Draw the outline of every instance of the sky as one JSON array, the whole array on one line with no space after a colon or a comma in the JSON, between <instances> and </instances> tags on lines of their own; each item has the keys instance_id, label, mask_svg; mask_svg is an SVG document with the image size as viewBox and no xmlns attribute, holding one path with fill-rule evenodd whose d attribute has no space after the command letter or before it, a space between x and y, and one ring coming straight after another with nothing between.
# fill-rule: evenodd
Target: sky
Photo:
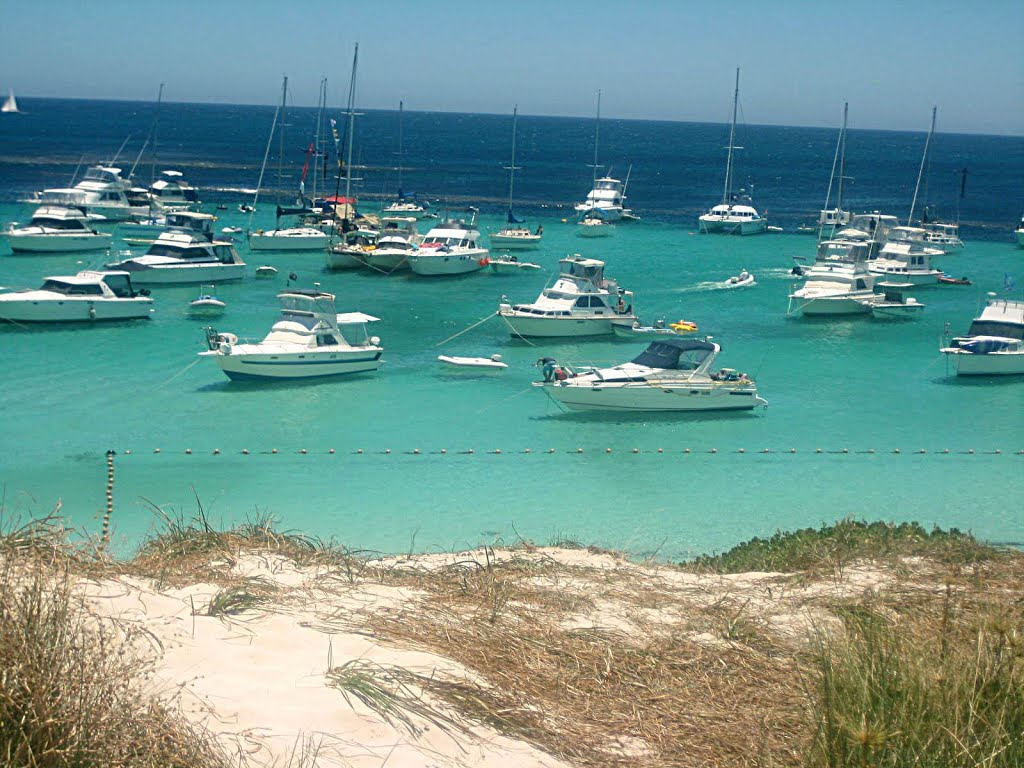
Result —
<instances>
[{"instance_id":1,"label":"sky","mask_svg":"<svg viewBox=\"0 0 1024 768\"><path fill-rule=\"evenodd\" d=\"M602 116L610 118L729 122L736 67L741 68L741 119L744 123L832 127L840 123L843 100L850 101L850 127L927 131L933 104L939 106L939 131L1024 136L1024 3L1019 0L859 0L855 2L790 1L590 0L586 2L465 0L329 0L297 2L286 0L46 0L3 0L0 91L12 88L18 97L67 97L153 101L162 82L167 101L258 104L277 103L282 75L288 75L294 105L315 106L321 77L329 80L329 106L345 104L355 43L359 43L357 106L393 110L401 99L408 110L509 113L515 104L523 115L593 116L597 90L602 90Z\"/></svg>"}]
</instances>

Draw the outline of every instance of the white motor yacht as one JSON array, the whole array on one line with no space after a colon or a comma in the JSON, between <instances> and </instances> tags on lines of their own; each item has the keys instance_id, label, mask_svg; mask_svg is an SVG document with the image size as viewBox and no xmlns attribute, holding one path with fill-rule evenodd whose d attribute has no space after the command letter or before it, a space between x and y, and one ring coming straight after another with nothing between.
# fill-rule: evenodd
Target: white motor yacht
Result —
<instances>
[{"instance_id":1,"label":"white motor yacht","mask_svg":"<svg viewBox=\"0 0 1024 768\"><path fill-rule=\"evenodd\" d=\"M623 181L608 176L594 179L592 190L588 194L583 202L573 206L576 211L583 214L595 213L608 221L617 221L623 218L624 206Z\"/></svg>"},{"instance_id":2,"label":"white motor yacht","mask_svg":"<svg viewBox=\"0 0 1024 768\"><path fill-rule=\"evenodd\" d=\"M462 220L446 220L427 232L415 253L410 255L408 261L413 273L424 276L442 276L464 274L481 270L489 265L489 251L479 245L480 234L472 222L468 223Z\"/></svg>"},{"instance_id":3,"label":"white motor yacht","mask_svg":"<svg viewBox=\"0 0 1024 768\"><path fill-rule=\"evenodd\" d=\"M959 235L959 224L929 221L923 221L920 226L925 232L925 243L929 246L940 249L944 253L964 249L964 244Z\"/></svg>"},{"instance_id":4,"label":"white motor yacht","mask_svg":"<svg viewBox=\"0 0 1024 768\"><path fill-rule=\"evenodd\" d=\"M545 288L533 303L515 305L503 302L499 305L498 314L506 323L514 337L582 337L614 334L613 325L632 327L637 320L632 307L633 293L620 289L616 281L604 277L605 262L595 259L585 258L577 254L560 260L560 272L554 284Z\"/></svg>"},{"instance_id":5,"label":"white motor yacht","mask_svg":"<svg viewBox=\"0 0 1024 768\"><path fill-rule=\"evenodd\" d=\"M98 232L88 225L88 220L80 209L54 205L43 205L35 211L29 224L22 227L12 224L5 233L11 250L15 252L46 253L102 250L108 248L112 239L112 234Z\"/></svg>"},{"instance_id":6,"label":"white motor yacht","mask_svg":"<svg viewBox=\"0 0 1024 768\"><path fill-rule=\"evenodd\" d=\"M263 380L308 379L372 371L380 368L382 351L378 337L367 335L367 324L380 319L358 312L336 314L335 295L318 290L289 290L278 295L281 305L279 318L265 339L254 343L240 343L236 336L207 328L208 351L200 352L200 356L213 358L231 380Z\"/></svg>"},{"instance_id":7,"label":"white motor yacht","mask_svg":"<svg viewBox=\"0 0 1024 768\"><path fill-rule=\"evenodd\" d=\"M1022 216L1021 220L1015 232L1017 240L1018 246L1024 247L1024 216Z\"/></svg>"},{"instance_id":8,"label":"white motor yacht","mask_svg":"<svg viewBox=\"0 0 1024 768\"><path fill-rule=\"evenodd\" d=\"M873 297L874 276L867 269L867 255L871 246L867 240L830 240L819 243L815 263L809 267L801 270L805 283L790 294L787 315L824 316L867 314L871 309L863 302Z\"/></svg>"},{"instance_id":9,"label":"white motor yacht","mask_svg":"<svg viewBox=\"0 0 1024 768\"><path fill-rule=\"evenodd\" d=\"M940 349L954 365L958 375L1024 375L1024 301L999 298L991 292L981 314L972 322L967 336L953 338L947 347Z\"/></svg>"},{"instance_id":10,"label":"white motor yacht","mask_svg":"<svg viewBox=\"0 0 1024 768\"><path fill-rule=\"evenodd\" d=\"M747 376L732 369L711 370L721 348L710 340L666 337L650 343L646 350L629 362L609 368L590 368L574 370L549 364L545 367L545 381L533 383L553 400L573 410L668 412L721 410L750 410L758 406L767 406L767 402L759 396L755 382Z\"/></svg>"},{"instance_id":11,"label":"white motor yacht","mask_svg":"<svg viewBox=\"0 0 1024 768\"><path fill-rule=\"evenodd\" d=\"M578 221L576 233L578 236L591 238L594 237L608 237L615 233L616 226L612 223L601 218L599 214L591 211Z\"/></svg>"},{"instance_id":12,"label":"white motor yacht","mask_svg":"<svg viewBox=\"0 0 1024 768\"><path fill-rule=\"evenodd\" d=\"M156 211L190 210L196 208L200 203L198 190L186 181L181 172L174 170L164 170L159 178L154 181L148 188L148 194L152 208Z\"/></svg>"},{"instance_id":13,"label":"white motor yacht","mask_svg":"<svg viewBox=\"0 0 1024 768\"><path fill-rule=\"evenodd\" d=\"M907 283L917 287L937 284L942 271L931 267L930 259L934 256L942 256L943 252L935 248L926 247L917 242L889 240L879 251L877 257L869 261L868 269L877 278L894 282Z\"/></svg>"},{"instance_id":14,"label":"white motor yacht","mask_svg":"<svg viewBox=\"0 0 1024 768\"><path fill-rule=\"evenodd\" d=\"M354 256L366 266L375 271L387 273L409 269L409 258L417 251L417 245L423 239L416 229L416 217L407 216L403 217L382 217L380 223L379 238L374 247Z\"/></svg>"},{"instance_id":15,"label":"white motor yacht","mask_svg":"<svg viewBox=\"0 0 1024 768\"><path fill-rule=\"evenodd\" d=\"M122 178L120 167L97 165L87 169L83 179L71 188L57 188L45 190L37 196L37 201L43 205L58 205L79 207L89 214L97 214L108 220L119 221L142 217L148 215L148 205L133 205L128 196L131 186L128 180Z\"/></svg>"},{"instance_id":16,"label":"white motor yacht","mask_svg":"<svg viewBox=\"0 0 1024 768\"><path fill-rule=\"evenodd\" d=\"M153 301L145 292L137 292L133 289L129 273L121 271L83 271L71 276L56 276L46 277L40 289L0 293L0 320L20 322L87 322L144 318L150 318Z\"/></svg>"},{"instance_id":17,"label":"white motor yacht","mask_svg":"<svg viewBox=\"0 0 1024 768\"><path fill-rule=\"evenodd\" d=\"M413 217L417 219L422 218L428 213L427 209L425 205L414 201L405 200L400 198L386 206L381 211L383 215L390 216Z\"/></svg>"},{"instance_id":18,"label":"white motor yacht","mask_svg":"<svg viewBox=\"0 0 1024 768\"><path fill-rule=\"evenodd\" d=\"M180 224L170 227L154 241L145 254L106 266L112 269L122 269L130 272L136 284L188 284L217 283L244 278L245 265L230 240L219 240L213 231L214 215L179 210L168 214L168 219Z\"/></svg>"}]
</instances>

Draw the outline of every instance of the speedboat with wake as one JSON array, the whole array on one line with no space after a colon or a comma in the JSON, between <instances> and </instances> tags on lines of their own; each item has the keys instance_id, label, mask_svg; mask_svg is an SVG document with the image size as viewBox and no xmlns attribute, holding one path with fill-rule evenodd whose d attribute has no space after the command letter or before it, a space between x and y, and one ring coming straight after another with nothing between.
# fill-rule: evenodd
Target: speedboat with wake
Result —
<instances>
[{"instance_id":1,"label":"speedboat with wake","mask_svg":"<svg viewBox=\"0 0 1024 768\"><path fill-rule=\"evenodd\" d=\"M581 368L545 366L545 380L533 384L545 392L552 400L573 410L668 412L723 410L750 410L758 406L767 406L767 401L759 396L755 382L746 375L729 368L711 371L721 347L708 339L667 338L651 342L647 349L631 361L609 368ZM548 374L550 368L556 375Z\"/></svg>"},{"instance_id":2,"label":"speedboat with wake","mask_svg":"<svg viewBox=\"0 0 1024 768\"><path fill-rule=\"evenodd\" d=\"M727 281L725 282L724 287L731 289L751 286L757 284L753 274L747 272L744 268L739 274L729 277Z\"/></svg>"}]
</instances>

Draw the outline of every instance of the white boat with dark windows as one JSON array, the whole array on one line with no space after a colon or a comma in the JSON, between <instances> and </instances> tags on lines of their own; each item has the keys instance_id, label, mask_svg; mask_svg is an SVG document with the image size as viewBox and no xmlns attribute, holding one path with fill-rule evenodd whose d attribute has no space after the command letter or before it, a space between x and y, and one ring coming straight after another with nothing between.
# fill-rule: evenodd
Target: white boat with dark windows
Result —
<instances>
[{"instance_id":1,"label":"white boat with dark windows","mask_svg":"<svg viewBox=\"0 0 1024 768\"><path fill-rule=\"evenodd\" d=\"M979 316L974 319L966 336L953 338L940 350L955 367L957 375L1024 375L1024 301L997 297L995 293L989 293L986 304Z\"/></svg>"},{"instance_id":2,"label":"white boat with dark windows","mask_svg":"<svg viewBox=\"0 0 1024 768\"><path fill-rule=\"evenodd\" d=\"M829 240L818 243L818 250L814 264L801 270L805 282L790 294L787 316L838 316L870 313L870 307L863 303L874 296L874 277L868 270L867 255L871 247L870 242L863 240Z\"/></svg>"},{"instance_id":3,"label":"white boat with dark windows","mask_svg":"<svg viewBox=\"0 0 1024 768\"><path fill-rule=\"evenodd\" d=\"M489 357L471 357L459 356L439 355L437 360L449 368L460 369L470 369L476 371L500 371L508 368L508 364L503 362L501 354L494 354Z\"/></svg>"},{"instance_id":4,"label":"white boat with dark windows","mask_svg":"<svg viewBox=\"0 0 1024 768\"><path fill-rule=\"evenodd\" d=\"M600 214L592 211L585 214L576 224L576 234L581 237L607 237L613 235L616 229L616 225L602 218Z\"/></svg>"},{"instance_id":5,"label":"white boat with dark windows","mask_svg":"<svg viewBox=\"0 0 1024 768\"><path fill-rule=\"evenodd\" d=\"M449 219L439 224L427 232L415 253L408 257L409 266L415 274L423 276L446 276L464 274L484 269L490 264L489 251L479 245L480 233L474 226L475 212L469 224L463 220Z\"/></svg>"},{"instance_id":6,"label":"white boat with dark windows","mask_svg":"<svg viewBox=\"0 0 1024 768\"><path fill-rule=\"evenodd\" d=\"M737 118L740 71L737 67L732 122L729 140L725 181L722 201L700 216L698 221L700 232L745 235L759 234L767 231L767 219L759 214L753 204L752 195L742 188L737 191L733 190L735 171L734 154L737 149L743 149L735 144Z\"/></svg>"},{"instance_id":7,"label":"white boat with dark windows","mask_svg":"<svg viewBox=\"0 0 1024 768\"><path fill-rule=\"evenodd\" d=\"M10 249L16 253L52 253L103 250L111 246L112 234L98 232L89 225L89 221L83 212L77 208L53 205L45 205L40 207L33 213L30 223L24 227L13 224L2 234L6 236Z\"/></svg>"},{"instance_id":8,"label":"white boat with dark windows","mask_svg":"<svg viewBox=\"0 0 1024 768\"><path fill-rule=\"evenodd\" d=\"M758 393L756 383L747 375L728 368L712 371L721 347L708 339L666 338L651 342L643 352L630 361L610 368L544 366L545 380L533 383L554 401L571 409L628 412L670 412L736 410L749 410L769 404Z\"/></svg>"},{"instance_id":9,"label":"white boat with dark windows","mask_svg":"<svg viewBox=\"0 0 1024 768\"><path fill-rule=\"evenodd\" d=\"M932 267L930 261L933 256L940 256L944 253L937 249L906 241L890 241L882 247L877 256L869 261L868 270L879 279L910 284L916 287L936 285L943 272Z\"/></svg>"},{"instance_id":10,"label":"white boat with dark windows","mask_svg":"<svg viewBox=\"0 0 1024 768\"><path fill-rule=\"evenodd\" d=\"M906 296L906 291L914 288L914 284L883 281L875 284L875 289L881 289L882 293L877 293L871 298L864 300L874 318L884 320L899 320L918 319L926 306L914 298Z\"/></svg>"},{"instance_id":11,"label":"white boat with dark windows","mask_svg":"<svg viewBox=\"0 0 1024 768\"><path fill-rule=\"evenodd\" d=\"M544 289L532 304L511 304L504 300L499 306L498 314L508 326L512 335L518 337L582 337L612 335L615 324L631 328L638 320L632 308L633 293L620 288L617 282L604 276L605 262L595 259L585 258L577 254L560 259L560 272L554 284Z\"/></svg>"},{"instance_id":12,"label":"white boat with dark windows","mask_svg":"<svg viewBox=\"0 0 1024 768\"><path fill-rule=\"evenodd\" d=\"M70 188L55 188L43 190L33 201L43 205L54 205L78 207L88 214L100 216L107 220L120 221L146 217L149 213L147 205L133 205L127 196L132 185L120 175L123 169L111 166L97 165L88 168L82 180Z\"/></svg>"},{"instance_id":13,"label":"white boat with dark windows","mask_svg":"<svg viewBox=\"0 0 1024 768\"><path fill-rule=\"evenodd\" d=\"M258 342L240 342L237 336L207 328L207 350L198 354L203 357L212 357L231 380L271 380L312 379L374 371L380 367L383 350L378 337L369 335L367 325L380 319L360 312L336 313L334 294L316 290L289 290L278 294L281 305L279 318L267 336Z\"/></svg>"},{"instance_id":14,"label":"white boat with dark windows","mask_svg":"<svg viewBox=\"0 0 1024 768\"><path fill-rule=\"evenodd\" d=\"M180 226L172 226L155 240L145 254L106 266L112 269L122 269L130 272L136 284L192 284L217 283L244 278L245 265L235 249L232 241L217 238L213 231L214 216L202 213L180 211L167 214L170 220L180 222Z\"/></svg>"},{"instance_id":15,"label":"white boat with dark windows","mask_svg":"<svg viewBox=\"0 0 1024 768\"><path fill-rule=\"evenodd\" d=\"M129 273L121 271L82 271L72 276L53 276L45 278L39 289L0 293L0 320L19 322L87 322L150 318L153 302L146 291L134 291Z\"/></svg>"},{"instance_id":16,"label":"white boat with dark windows","mask_svg":"<svg viewBox=\"0 0 1024 768\"><path fill-rule=\"evenodd\" d=\"M0 107L0 113L8 113L12 114L20 112L14 94L13 89L9 89L8 96Z\"/></svg>"}]
</instances>

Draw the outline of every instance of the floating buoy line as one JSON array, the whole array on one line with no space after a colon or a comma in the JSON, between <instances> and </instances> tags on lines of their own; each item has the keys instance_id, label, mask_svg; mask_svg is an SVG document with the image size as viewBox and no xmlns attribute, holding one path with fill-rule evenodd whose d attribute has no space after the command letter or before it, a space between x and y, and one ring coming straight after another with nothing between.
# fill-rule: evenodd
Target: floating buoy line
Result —
<instances>
[{"instance_id":1,"label":"floating buoy line","mask_svg":"<svg viewBox=\"0 0 1024 768\"><path fill-rule=\"evenodd\" d=\"M192 448L165 450L159 447L152 449L150 454L162 456L223 456L230 455L253 456L265 455L332 456L337 455L364 456L373 455L396 456L474 456L483 455L498 456L521 455L611 455L618 454L637 455L642 454L691 456L696 455L748 455L752 456L779 455L820 455L843 456L855 455L880 456L923 455L957 456L1010 455L1024 456L1024 449L1012 450L995 449L977 450L973 448L954 450L948 448L934 449L918 448L907 450L901 448L883 449L870 448L857 450L847 448L829 449L818 447L811 449L798 449L794 447L777 449L767 447L751 450L742 447L733 449L703 448L662 448L616 447L588 448L578 446L558 449L553 447L538 449L528 447L508 450L497 448L478 451L473 448L453 449L442 448L429 450L417 447L401 450L360 448L341 450L334 448L315 450L304 448L282 450L275 447L255 450L244 448L227 451L219 448L197 450ZM130 455L137 453L129 448L122 451L108 450L107 455Z\"/></svg>"}]
</instances>

